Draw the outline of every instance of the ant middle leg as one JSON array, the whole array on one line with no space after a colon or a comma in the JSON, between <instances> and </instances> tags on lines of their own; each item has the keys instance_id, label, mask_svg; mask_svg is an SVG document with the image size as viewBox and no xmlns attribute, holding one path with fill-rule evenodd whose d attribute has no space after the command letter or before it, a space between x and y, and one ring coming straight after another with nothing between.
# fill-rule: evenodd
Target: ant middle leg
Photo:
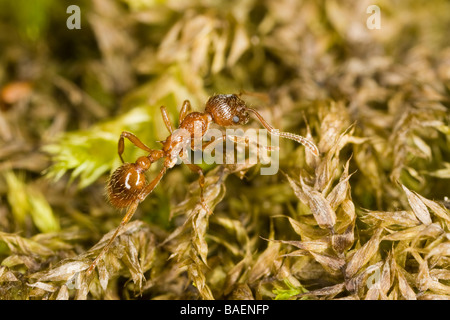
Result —
<instances>
[{"instance_id":1,"label":"ant middle leg","mask_svg":"<svg viewBox=\"0 0 450 320\"><path fill-rule=\"evenodd\" d=\"M126 138L131 142L137 147L150 153L154 151L146 145L142 142L141 142L139 138L132 133L131 132L123 131L120 136L118 144L118 154L123 164L124 162L122 155L124 151L124 138Z\"/></svg>"},{"instance_id":2,"label":"ant middle leg","mask_svg":"<svg viewBox=\"0 0 450 320\"><path fill-rule=\"evenodd\" d=\"M223 136L217 137L213 140L204 142L201 147L203 152L204 151L211 152L212 150L210 149L215 148L215 146L219 143L224 142L228 139L234 143L241 143L246 145L247 146L251 145L255 145L256 147L265 149L269 151L275 150L276 148L270 146L266 146L259 143L257 139L257 137L243 136L233 135L228 135L224 134Z\"/></svg>"},{"instance_id":3,"label":"ant middle leg","mask_svg":"<svg viewBox=\"0 0 450 320\"><path fill-rule=\"evenodd\" d=\"M208 213L212 214L211 210L208 206L204 198L205 178L203 171L200 166L190 163L186 163L186 164L190 170L198 174L199 175L199 179L200 195L200 199L203 207Z\"/></svg>"}]
</instances>

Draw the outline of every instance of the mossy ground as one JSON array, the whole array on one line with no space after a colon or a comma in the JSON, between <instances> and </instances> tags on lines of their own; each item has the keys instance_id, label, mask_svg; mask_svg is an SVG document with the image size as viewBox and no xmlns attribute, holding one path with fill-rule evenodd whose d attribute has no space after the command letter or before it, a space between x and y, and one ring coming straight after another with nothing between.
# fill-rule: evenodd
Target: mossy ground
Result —
<instances>
[{"instance_id":1,"label":"mossy ground","mask_svg":"<svg viewBox=\"0 0 450 320\"><path fill-rule=\"evenodd\" d=\"M0 299L439 299L450 298L450 129L449 125L450 89L450 4L446 1L379 1L381 29L367 28L369 1L255 1L166 1L110 0L76 1L81 10L81 29L69 30L66 26L68 1L0 1L0 86ZM183 165L173 168L145 201L91 276L84 272L121 220L121 213L107 203L104 189L110 172L120 165L116 144L121 131L129 130L154 149L167 135L158 107L165 104L175 124L182 102L189 98L195 110L201 110L209 95L216 93L250 93L244 98L276 128L306 136L317 144L322 155L315 157L294 141L280 141L279 173L269 176L260 175L261 164L203 166L207 173L205 195L211 214L200 204L197 177ZM141 152L127 143L124 158L132 163ZM151 166L149 179L159 170L161 163ZM246 127L260 128L255 120Z\"/></svg>"}]
</instances>

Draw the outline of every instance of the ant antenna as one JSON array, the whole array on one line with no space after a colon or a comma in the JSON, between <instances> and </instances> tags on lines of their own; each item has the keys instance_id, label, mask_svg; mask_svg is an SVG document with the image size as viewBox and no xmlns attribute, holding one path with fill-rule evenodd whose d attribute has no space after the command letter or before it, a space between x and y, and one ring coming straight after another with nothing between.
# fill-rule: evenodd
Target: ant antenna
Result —
<instances>
[{"instance_id":1,"label":"ant antenna","mask_svg":"<svg viewBox=\"0 0 450 320\"><path fill-rule=\"evenodd\" d=\"M309 149L315 156L319 156L319 151L317 147L314 143L307 139L302 136L287 132L280 132L279 130L275 129L268 123L265 120L255 109L251 108L247 108L247 110L253 113L254 113L261 123L271 134L275 135L292 140L293 140L303 145Z\"/></svg>"}]
</instances>

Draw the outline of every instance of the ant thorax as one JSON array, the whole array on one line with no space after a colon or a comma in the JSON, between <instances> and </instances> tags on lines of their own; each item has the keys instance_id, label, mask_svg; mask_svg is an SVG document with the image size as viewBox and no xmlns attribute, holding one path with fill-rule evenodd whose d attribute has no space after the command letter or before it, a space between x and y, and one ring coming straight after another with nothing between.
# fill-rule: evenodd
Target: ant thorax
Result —
<instances>
[{"instance_id":1,"label":"ant thorax","mask_svg":"<svg viewBox=\"0 0 450 320\"><path fill-rule=\"evenodd\" d=\"M190 147L191 143L191 135L189 131L185 129L181 128L176 130L169 136L167 138L163 143L163 150L166 155L165 165L167 168L171 168L177 164L178 160L178 156L182 153L186 153L186 149Z\"/></svg>"},{"instance_id":2,"label":"ant thorax","mask_svg":"<svg viewBox=\"0 0 450 320\"><path fill-rule=\"evenodd\" d=\"M185 117L180 125L179 129L184 129L190 132L192 138L205 135L206 131L208 130L209 126L212 121L211 115L207 113L193 112Z\"/></svg>"}]
</instances>

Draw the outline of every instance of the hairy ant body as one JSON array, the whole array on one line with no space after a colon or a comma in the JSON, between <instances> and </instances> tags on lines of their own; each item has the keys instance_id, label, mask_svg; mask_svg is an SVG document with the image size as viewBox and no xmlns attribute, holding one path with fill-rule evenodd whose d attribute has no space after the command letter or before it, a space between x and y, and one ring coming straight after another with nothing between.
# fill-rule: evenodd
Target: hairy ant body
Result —
<instances>
[{"instance_id":1,"label":"hairy ant body","mask_svg":"<svg viewBox=\"0 0 450 320\"><path fill-rule=\"evenodd\" d=\"M305 146L315 155L319 155L318 149L312 142L301 136L285 132L280 132L269 125L255 109L247 107L246 103L235 94L221 94L210 97L206 104L204 112L191 112L191 105L189 100L185 100L180 111L178 128L183 130L175 130L170 121L166 108L162 105L161 110L163 121L170 134L162 143L162 150L153 150L140 141L134 134L125 131L121 133L118 144L118 154L123 164L111 174L107 189L108 197L112 205L117 208L128 208L126 213L116 231L90 266L87 272L92 272L101 257L106 253L119 232L131 218L139 205L154 189L167 171L176 164L179 156L186 163L191 170L199 174L200 194L202 203L208 211L203 198L203 192L205 180L202 168L186 160L186 155L182 152L188 148L194 149L197 145L201 145L202 150L211 143L202 141L211 123L225 127L233 125L246 125L250 119L249 112L254 114L265 128L272 134L299 142ZM124 149L124 142L125 138L141 149L146 151L149 155L139 157L135 163L124 163L122 156ZM147 183L144 174L152 164L161 158L165 158L163 166L159 173L151 182ZM221 139L226 139L226 134Z\"/></svg>"}]
</instances>

